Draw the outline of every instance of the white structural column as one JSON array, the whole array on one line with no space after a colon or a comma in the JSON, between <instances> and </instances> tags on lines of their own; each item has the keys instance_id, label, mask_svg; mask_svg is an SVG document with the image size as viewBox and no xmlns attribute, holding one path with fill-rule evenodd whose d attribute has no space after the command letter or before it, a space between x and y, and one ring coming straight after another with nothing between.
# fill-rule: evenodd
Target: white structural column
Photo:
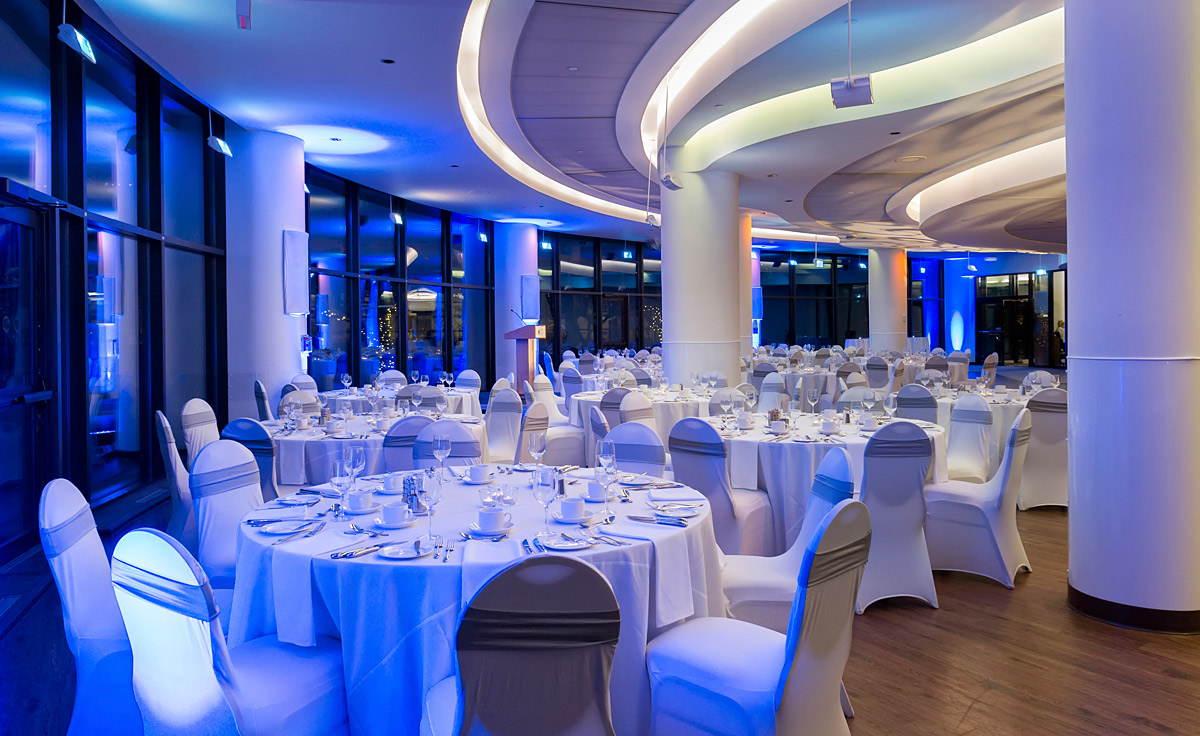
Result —
<instances>
[{"instance_id":1,"label":"white structural column","mask_svg":"<svg viewBox=\"0 0 1200 736\"><path fill-rule=\"evenodd\" d=\"M514 343L503 338L504 334L523 325L519 315L521 311L521 276L536 275L538 262L538 233L536 225L525 223L495 223L494 230L495 293L496 376L501 377L515 371ZM552 356L557 367L558 356ZM544 345L539 347L539 362L542 349Z\"/></svg>"},{"instance_id":2,"label":"white structural column","mask_svg":"<svg viewBox=\"0 0 1200 736\"><path fill-rule=\"evenodd\" d=\"M744 212L739 215L738 230L739 298L739 322L740 338L739 355L746 355L752 352L753 320L753 302L752 297L755 272L759 264L757 259L753 258L752 240L752 215Z\"/></svg>"},{"instance_id":3,"label":"white structural column","mask_svg":"<svg viewBox=\"0 0 1200 736\"><path fill-rule=\"evenodd\" d=\"M741 339L738 183L737 174L725 172L676 173L682 185L679 191L662 190L662 283L664 368L673 382L687 381L691 371L719 370L730 380L740 373L739 352Z\"/></svg>"},{"instance_id":4,"label":"white structural column","mask_svg":"<svg viewBox=\"0 0 1200 736\"><path fill-rule=\"evenodd\" d=\"M302 370L301 339L306 329L306 317L285 315L283 292L283 231L305 231L304 166L303 141L278 132L235 130L226 137L235 157L226 160L227 249L226 254L229 417L258 416L253 391L253 380L262 380L269 397L277 397L284 384Z\"/></svg>"},{"instance_id":5,"label":"white structural column","mask_svg":"<svg viewBox=\"0 0 1200 736\"><path fill-rule=\"evenodd\" d=\"M1117 0L1067 3L1066 36L1069 255L1068 300L1071 333L1069 364L1069 604L1087 614L1121 624L1164 631L1200 631L1200 490L1200 410L1190 391L1200 383L1200 292L1194 284L1200 269L1200 218L1195 212L1200 193L1200 5L1190 0L1165 0L1148 13L1143 5Z\"/></svg>"},{"instance_id":6,"label":"white structural column","mask_svg":"<svg viewBox=\"0 0 1200 736\"><path fill-rule=\"evenodd\" d=\"M898 248L873 248L868 250L868 289L869 305L870 345L873 350L893 350L904 351L907 345L908 330L907 303L907 286L908 280L906 251Z\"/></svg>"}]
</instances>

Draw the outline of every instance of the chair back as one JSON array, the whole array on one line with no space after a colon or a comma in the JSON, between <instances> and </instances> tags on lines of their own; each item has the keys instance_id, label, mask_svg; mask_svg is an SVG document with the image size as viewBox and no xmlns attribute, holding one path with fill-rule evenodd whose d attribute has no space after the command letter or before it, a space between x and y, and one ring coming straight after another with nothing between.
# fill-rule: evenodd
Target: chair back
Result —
<instances>
[{"instance_id":1,"label":"chair back","mask_svg":"<svg viewBox=\"0 0 1200 736\"><path fill-rule=\"evenodd\" d=\"M402 372L394 369L390 369L382 372L379 377L381 384L395 388L406 386L408 383L407 379Z\"/></svg>"},{"instance_id":2,"label":"chair back","mask_svg":"<svg viewBox=\"0 0 1200 736\"><path fill-rule=\"evenodd\" d=\"M841 502L822 519L805 551L786 637L784 661L775 696L777 733L835 734L848 732L841 702L841 680L851 647L851 635L858 589L871 545L871 522L869 510L860 501L846 500Z\"/></svg>"},{"instance_id":3,"label":"chair back","mask_svg":"<svg viewBox=\"0 0 1200 736\"><path fill-rule=\"evenodd\" d=\"M515 457L519 439L523 408L520 396L513 389L503 389L490 397L484 419L486 424L489 456L506 458L503 462L512 462Z\"/></svg>"},{"instance_id":4,"label":"chair back","mask_svg":"<svg viewBox=\"0 0 1200 736\"><path fill-rule=\"evenodd\" d=\"M656 430L644 424L636 422L626 422L610 431L606 437L613 441L617 468L622 471L632 473L643 473L656 477L662 477L665 471L666 453L663 443Z\"/></svg>"},{"instance_id":5,"label":"chair back","mask_svg":"<svg viewBox=\"0 0 1200 736\"><path fill-rule=\"evenodd\" d=\"M937 355L935 354L928 359L925 364L924 370L931 370L941 372L948 372L949 368L948 360L942 355Z\"/></svg>"},{"instance_id":6,"label":"chair back","mask_svg":"<svg viewBox=\"0 0 1200 736\"><path fill-rule=\"evenodd\" d=\"M275 419L268 401L266 389L263 383L258 380L254 380L254 391L256 403L260 421L269 421Z\"/></svg>"},{"instance_id":7,"label":"chair back","mask_svg":"<svg viewBox=\"0 0 1200 736\"><path fill-rule=\"evenodd\" d=\"M772 363L760 363L754 367L750 377L750 382L754 387L756 391L761 391L761 387L764 379L768 374L777 373L777 369Z\"/></svg>"},{"instance_id":8,"label":"chair back","mask_svg":"<svg viewBox=\"0 0 1200 736\"><path fill-rule=\"evenodd\" d=\"M982 375L986 380L987 387L994 388L997 375L999 357L997 353L993 352L985 359L982 370Z\"/></svg>"},{"instance_id":9,"label":"chair back","mask_svg":"<svg viewBox=\"0 0 1200 736\"><path fill-rule=\"evenodd\" d=\"M995 484L994 492L1000 515L1015 515L1019 492L1032 432L1032 412L1027 408L1022 410L1014 420L1010 428L1001 465L988 484Z\"/></svg>"},{"instance_id":10,"label":"chair back","mask_svg":"<svg viewBox=\"0 0 1200 736\"><path fill-rule=\"evenodd\" d=\"M414 442L421 430L433 423L433 419L427 415L412 414L399 419L392 424L384 437L382 450L384 470L388 472L406 471L416 469L413 453Z\"/></svg>"},{"instance_id":11,"label":"chair back","mask_svg":"<svg viewBox=\"0 0 1200 736\"><path fill-rule=\"evenodd\" d=\"M843 382L847 388L862 387L866 388L870 386L867 378L862 372L852 372L841 381Z\"/></svg>"},{"instance_id":12,"label":"chair back","mask_svg":"<svg viewBox=\"0 0 1200 736\"><path fill-rule=\"evenodd\" d=\"M656 431L657 427L652 401L639 391L631 391L624 395L619 405L619 414L622 425L629 422L636 422Z\"/></svg>"},{"instance_id":13,"label":"chair back","mask_svg":"<svg viewBox=\"0 0 1200 736\"><path fill-rule=\"evenodd\" d=\"M856 363L850 362L845 362L838 366L836 370L836 374L837 378L845 380L850 374L857 373L861 373L861 369Z\"/></svg>"},{"instance_id":14,"label":"chair back","mask_svg":"<svg viewBox=\"0 0 1200 736\"><path fill-rule=\"evenodd\" d=\"M790 399L788 394L785 380L783 376L776 372L767 374L762 380L758 407L759 411L766 412L772 409L778 409L782 412L788 412Z\"/></svg>"},{"instance_id":15,"label":"chair back","mask_svg":"<svg viewBox=\"0 0 1200 736\"><path fill-rule=\"evenodd\" d=\"M873 404L875 400L875 393L870 387L860 385L849 388L841 393L838 398L835 405L838 412L843 412L852 408L853 402L868 402Z\"/></svg>"},{"instance_id":16,"label":"chair back","mask_svg":"<svg viewBox=\"0 0 1200 736\"><path fill-rule=\"evenodd\" d=\"M419 396L421 400L420 409L425 410L436 411L436 402L438 397L446 398L446 392L439 386L428 385L423 387L417 387L415 390L415 396Z\"/></svg>"},{"instance_id":17,"label":"chair back","mask_svg":"<svg viewBox=\"0 0 1200 736\"><path fill-rule=\"evenodd\" d=\"M827 514L839 503L852 498L854 489L852 462L848 452L844 447L833 447L821 460L806 500L800 531L786 554L802 556L820 524ZM800 559L796 559L796 570L800 569Z\"/></svg>"},{"instance_id":18,"label":"chair back","mask_svg":"<svg viewBox=\"0 0 1200 736\"><path fill-rule=\"evenodd\" d=\"M568 366L563 369L561 374L562 378L563 395L569 407L571 397L582 391L583 380L579 371L573 367Z\"/></svg>"},{"instance_id":19,"label":"chair back","mask_svg":"<svg viewBox=\"0 0 1200 736\"><path fill-rule=\"evenodd\" d=\"M619 387L608 390L603 396L600 403L600 410L605 416L610 428L613 428L620 424L622 420L620 413L621 401L630 393L630 389L623 387Z\"/></svg>"},{"instance_id":20,"label":"chair back","mask_svg":"<svg viewBox=\"0 0 1200 736\"><path fill-rule=\"evenodd\" d=\"M1036 370L1028 372L1023 380L1023 384L1027 387L1032 386L1032 380L1035 376L1039 381L1039 385L1043 387L1049 387L1053 380L1053 374L1048 371L1040 370Z\"/></svg>"},{"instance_id":21,"label":"chair back","mask_svg":"<svg viewBox=\"0 0 1200 736\"><path fill-rule=\"evenodd\" d=\"M285 384L281 387L280 394L281 399L288 394L294 391L299 390L295 385L289 382Z\"/></svg>"},{"instance_id":22,"label":"chair back","mask_svg":"<svg viewBox=\"0 0 1200 736\"><path fill-rule=\"evenodd\" d=\"M881 427L869 440L865 449L863 475L859 498L870 509L873 522L873 533L876 538L905 539L923 535L925 508L923 491L927 472L932 459L932 443L926 432L912 422L896 421ZM886 543L876 547L888 548Z\"/></svg>"},{"instance_id":23,"label":"chair back","mask_svg":"<svg viewBox=\"0 0 1200 736\"><path fill-rule=\"evenodd\" d=\"M274 500L278 495L275 479L275 446L270 434L262 424L250 418L237 418L226 425L221 434L222 438L238 442L251 451L258 466L261 491L264 502Z\"/></svg>"},{"instance_id":24,"label":"chair back","mask_svg":"<svg viewBox=\"0 0 1200 736\"><path fill-rule=\"evenodd\" d=\"M193 398L185 403L181 412L181 420L188 456L188 470L192 468L200 452L209 444L219 439L219 433L215 414L210 406L203 399Z\"/></svg>"},{"instance_id":25,"label":"chair back","mask_svg":"<svg viewBox=\"0 0 1200 736\"><path fill-rule=\"evenodd\" d=\"M315 379L307 374L301 373L293 377L290 382L293 386L300 390L307 391L315 395L319 390Z\"/></svg>"},{"instance_id":26,"label":"chair back","mask_svg":"<svg viewBox=\"0 0 1200 736\"><path fill-rule=\"evenodd\" d=\"M620 629L620 610L612 588L600 572L584 561L559 555L521 558L491 578L473 598L460 619L456 639L457 669L462 697L460 718L453 733L468 734L520 734L532 731L548 734L612 734L609 682ZM531 693L553 693L553 697L525 697Z\"/></svg>"},{"instance_id":27,"label":"chair back","mask_svg":"<svg viewBox=\"0 0 1200 736\"><path fill-rule=\"evenodd\" d=\"M433 453L434 438L441 434L449 436L451 444L450 453L443 462L447 466L466 466L480 464L482 460L482 450L480 442L468 426L456 420L439 420L431 423L420 430L415 440L413 450L414 464L416 468L439 467L439 462Z\"/></svg>"},{"instance_id":28,"label":"chair back","mask_svg":"<svg viewBox=\"0 0 1200 736\"><path fill-rule=\"evenodd\" d=\"M814 354L813 359L815 365L823 365L832 355L831 351L827 348L819 348Z\"/></svg>"},{"instance_id":29,"label":"chair back","mask_svg":"<svg viewBox=\"0 0 1200 736\"><path fill-rule=\"evenodd\" d=\"M709 370L702 375L707 379L715 379L715 388L724 388L728 387L728 382L725 376L721 371L715 370Z\"/></svg>"},{"instance_id":30,"label":"chair back","mask_svg":"<svg viewBox=\"0 0 1200 736\"><path fill-rule=\"evenodd\" d=\"M737 388L726 388L718 388L713 394L709 402L709 412L710 416L714 415L721 410L721 404L727 398L730 404L730 410L735 412L735 407L739 401L744 409L746 399L745 395Z\"/></svg>"},{"instance_id":31,"label":"chair back","mask_svg":"<svg viewBox=\"0 0 1200 736\"><path fill-rule=\"evenodd\" d=\"M652 381L650 375L643 369L636 367L629 369L629 373L632 375L637 386L643 386L647 387L651 386Z\"/></svg>"},{"instance_id":32,"label":"chair back","mask_svg":"<svg viewBox=\"0 0 1200 736\"><path fill-rule=\"evenodd\" d=\"M716 538L719 546L726 554L737 554L740 550L740 536L733 508L732 493L727 467L726 447L715 427L702 420L692 417L678 421L671 430L668 443L676 481L700 491L710 503Z\"/></svg>"},{"instance_id":33,"label":"chair back","mask_svg":"<svg viewBox=\"0 0 1200 736\"><path fill-rule=\"evenodd\" d=\"M172 429L165 415L160 411L155 411L156 429L167 478L168 486L171 493L171 516L166 532L180 541L189 551L197 549L198 540L194 509L189 486L189 474L180 457Z\"/></svg>"},{"instance_id":34,"label":"chair back","mask_svg":"<svg viewBox=\"0 0 1200 736\"><path fill-rule=\"evenodd\" d=\"M940 347L936 347L931 351L932 355L943 357L946 355L946 351Z\"/></svg>"},{"instance_id":35,"label":"chair back","mask_svg":"<svg viewBox=\"0 0 1200 736\"><path fill-rule=\"evenodd\" d=\"M888 389L891 377L890 370L887 361L880 357L876 356L867 359L866 366L866 375L869 387L877 389Z\"/></svg>"},{"instance_id":36,"label":"chair back","mask_svg":"<svg viewBox=\"0 0 1200 736\"><path fill-rule=\"evenodd\" d=\"M578 358L578 369L581 375L590 375L596 373L596 356L589 352L585 352Z\"/></svg>"},{"instance_id":37,"label":"chair back","mask_svg":"<svg viewBox=\"0 0 1200 736\"><path fill-rule=\"evenodd\" d=\"M195 506L198 532L198 559L214 588L233 589L237 551L238 527L242 518L263 503L257 462L251 451L233 440L217 440L205 448L197 458L189 479L192 498Z\"/></svg>"},{"instance_id":38,"label":"chair back","mask_svg":"<svg viewBox=\"0 0 1200 736\"><path fill-rule=\"evenodd\" d=\"M457 388L470 390L476 393L480 392L482 384L480 375L475 371L471 369L467 369L460 372L455 379L455 385Z\"/></svg>"},{"instance_id":39,"label":"chair back","mask_svg":"<svg viewBox=\"0 0 1200 736\"><path fill-rule=\"evenodd\" d=\"M301 413L309 415L319 415L321 412L321 407L315 395L306 390L298 390L287 393L281 400L278 411L279 416L286 416L292 406L299 406Z\"/></svg>"},{"instance_id":40,"label":"chair back","mask_svg":"<svg viewBox=\"0 0 1200 736\"><path fill-rule=\"evenodd\" d=\"M521 463L528 463L533 462L533 458L529 451L531 435L537 432L547 433L547 449L549 449L549 411L547 405L540 401L535 401L526 411L522 421L520 438L517 450L517 461Z\"/></svg>"},{"instance_id":41,"label":"chair back","mask_svg":"<svg viewBox=\"0 0 1200 736\"><path fill-rule=\"evenodd\" d=\"M589 409L589 419L592 431L592 437L595 442L606 437L610 430L607 420L597 406L591 406Z\"/></svg>"},{"instance_id":42,"label":"chair back","mask_svg":"<svg viewBox=\"0 0 1200 736\"><path fill-rule=\"evenodd\" d=\"M573 350L563 350L562 357L563 360L577 360L578 356Z\"/></svg>"},{"instance_id":43,"label":"chair back","mask_svg":"<svg viewBox=\"0 0 1200 736\"><path fill-rule=\"evenodd\" d=\"M950 379L951 385L957 386L961 385L967 381L970 358L966 353L958 351L953 351L946 358L950 375Z\"/></svg>"},{"instance_id":44,"label":"chair back","mask_svg":"<svg viewBox=\"0 0 1200 736\"><path fill-rule=\"evenodd\" d=\"M947 468L950 478L979 483L985 482L989 476L990 454L990 435L992 428L993 416L987 400L976 394L959 395L950 412L950 427L947 443Z\"/></svg>"},{"instance_id":45,"label":"chair back","mask_svg":"<svg viewBox=\"0 0 1200 736\"><path fill-rule=\"evenodd\" d=\"M1068 397L1066 390L1059 388L1047 388L1039 391L1030 398L1027 405L1031 421L1031 433L1021 480L1019 501L1022 508L1041 505L1067 505L1068 495L1068 468L1067 445L1068 421L1067 407Z\"/></svg>"},{"instance_id":46,"label":"chair back","mask_svg":"<svg viewBox=\"0 0 1200 736\"><path fill-rule=\"evenodd\" d=\"M936 423L938 418L938 406L937 401L928 389L918 383L911 383L898 390L896 398L896 416L902 418Z\"/></svg>"},{"instance_id":47,"label":"chair back","mask_svg":"<svg viewBox=\"0 0 1200 736\"><path fill-rule=\"evenodd\" d=\"M506 388L512 389L513 387L512 383L507 377L500 377L492 386L491 392L496 392Z\"/></svg>"},{"instance_id":48,"label":"chair back","mask_svg":"<svg viewBox=\"0 0 1200 736\"><path fill-rule=\"evenodd\" d=\"M114 549L110 585L125 621L133 653L133 684L147 734L164 734L232 736L244 733L237 722L236 689L232 664L218 619L218 607L206 571L176 540L154 529L136 529L123 536Z\"/></svg>"},{"instance_id":49,"label":"chair back","mask_svg":"<svg viewBox=\"0 0 1200 736\"><path fill-rule=\"evenodd\" d=\"M662 347L657 345L651 348L651 355L660 355L661 357L662 351Z\"/></svg>"}]
</instances>

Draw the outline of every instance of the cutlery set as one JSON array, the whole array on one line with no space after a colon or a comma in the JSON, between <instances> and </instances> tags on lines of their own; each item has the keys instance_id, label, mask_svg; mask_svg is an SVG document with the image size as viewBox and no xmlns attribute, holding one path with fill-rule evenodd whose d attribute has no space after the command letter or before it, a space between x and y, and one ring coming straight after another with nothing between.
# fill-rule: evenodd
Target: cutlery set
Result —
<instances>
[{"instance_id":1,"label":"cutlery set","mask_svg":"<svg viewBox=\"0 0 1200 736\"><path fill-rule=\"evenodd\" d=\"M298 539L310 537L321 531L325 526L327 522L310 522L295 533L278 540L271 542L273 546L281 544Z\"/></svg>"}]
</instances>

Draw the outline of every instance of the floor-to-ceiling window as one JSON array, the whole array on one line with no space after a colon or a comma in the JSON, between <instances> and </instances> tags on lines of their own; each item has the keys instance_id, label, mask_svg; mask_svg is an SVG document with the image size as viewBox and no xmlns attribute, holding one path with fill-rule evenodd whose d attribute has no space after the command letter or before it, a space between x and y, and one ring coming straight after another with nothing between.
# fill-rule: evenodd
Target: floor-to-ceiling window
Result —
<instances>
[{"instance_id":1,"label":"floor-to-ceiling window","mask_svg":"<svg viewBox=\"0 0 1200 736\"><path fill-rule=\"evenodd\" d=\"M917 258L910 257L908 261L909 277L909 336L928 338L930 348L943 347L945 343L942 335L943 313L942 282L943 277L942 260L934 258Z\"/></svg>"},{"instance_id":2,"label":"floor-to-ceiling window","mask_svg":"<svg viewBox=\"0 0 1200 736\"><path fill-rule=\"evenodd\" d=\"M763 249L759 256L760 282L762 289L763 312L760 334L760 344L777 343L820 346L843 343L846 339L869 337L867 260L865 256L846 254L831 255L808 251L797 252Z\"/></svg>"}]
</instances>

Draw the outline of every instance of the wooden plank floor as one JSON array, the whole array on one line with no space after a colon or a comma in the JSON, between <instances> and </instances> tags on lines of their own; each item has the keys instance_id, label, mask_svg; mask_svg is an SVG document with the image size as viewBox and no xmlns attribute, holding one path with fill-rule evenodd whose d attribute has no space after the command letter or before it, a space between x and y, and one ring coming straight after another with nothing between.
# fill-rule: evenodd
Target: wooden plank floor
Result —
<instances>
[{"instance_id":1,"label":"wooden plank floor","mask_svg":"<svg viewBox=\"0 0 1200 736\"><path fill-rule=\"evenodd\" d=\"M1067 555L1067 514L1060 509L1019 512L1019 527L1034 573L1018 575L1015 591L982 578L956 573L934 573L941 608L935 611L919 601L899 599L877 603L856 619L852 653L843 679L857 713L850 723L853 736L909 736L971 734L982 736L1200 734L1200 637L1151 634L1099 623L1071 611L1066 605Z\"/></svg>"}]
</instances>

